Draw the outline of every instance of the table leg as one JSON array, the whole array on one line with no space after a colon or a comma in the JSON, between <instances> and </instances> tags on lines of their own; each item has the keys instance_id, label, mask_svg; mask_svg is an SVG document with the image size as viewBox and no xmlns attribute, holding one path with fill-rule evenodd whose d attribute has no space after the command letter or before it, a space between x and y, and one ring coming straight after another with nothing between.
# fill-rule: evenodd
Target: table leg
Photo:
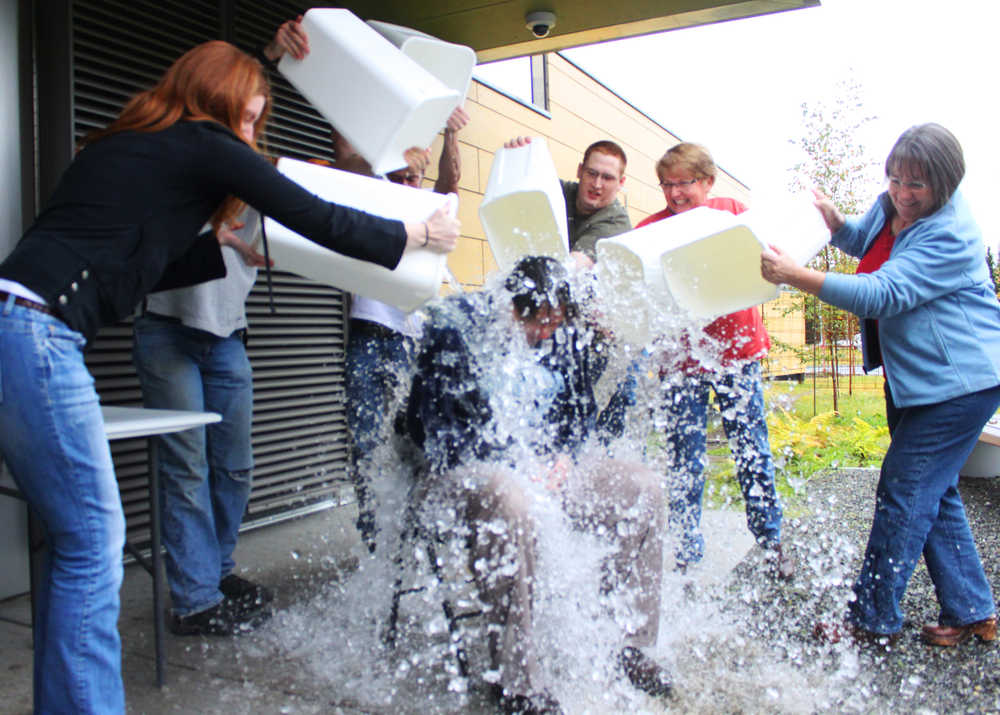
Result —
<instances>
[{"instance_id":1,"label":"table leg","mask_svg":"<svg viewBox=\"0 0 1000 715\"><path fill-rule=\"evenodd\" d=\"M148 439L149 471L149 480L151 544L151 557L153 588L153 614L155 638L156 682L158 687L162 687L165 682L164 672L165 656L164 629L164 611L162 601L162 560L160 514L160 498L156 438Z\"/></svg>"}]
</instances>

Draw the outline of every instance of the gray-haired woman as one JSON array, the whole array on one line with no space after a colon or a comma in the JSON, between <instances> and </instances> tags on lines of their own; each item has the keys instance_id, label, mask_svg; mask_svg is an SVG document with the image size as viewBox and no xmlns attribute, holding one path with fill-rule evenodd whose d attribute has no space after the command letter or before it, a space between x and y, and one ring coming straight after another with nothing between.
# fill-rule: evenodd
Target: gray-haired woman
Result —
<instances>
[{"instance_id":1,"label":"gray-haired woman","mask_svg":"<svg viewBox=\"0 0 1000 715\"><path fill-rule=\"evenodd\" d=\"M988 271L981 234L957 188L964 174L964 159L958 140L940 124L926 124L910 128L899 137L884 165L889 188L860 220L846 220L827 197L818 194L816 203L832 233L832 244L861 260L861 272L853 276L801 268L777 248L762 255L761 274L769 281L791 285L858 315L863 321L862 339L865 370L884 365L886 406L891 442L882 465L872 529L844 627L817 627L818 633L836 641L845 636L886 644L898 635L904 623L899 604L916 563L923 554L940 603L939 624L923 626L921 638L932 645L951 646L975 636L987 641L996 639L995 603L974 543L958 489L958 473L976 443L984 425L1000 404L1000 309Z\"/></svg>"}]
</instances>

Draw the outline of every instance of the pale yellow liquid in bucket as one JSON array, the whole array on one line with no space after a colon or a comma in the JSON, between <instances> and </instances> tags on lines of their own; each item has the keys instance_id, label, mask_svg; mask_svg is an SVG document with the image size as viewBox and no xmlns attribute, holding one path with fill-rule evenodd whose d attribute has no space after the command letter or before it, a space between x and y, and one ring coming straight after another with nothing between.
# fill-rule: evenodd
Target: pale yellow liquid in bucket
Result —
<instances>
[{"instance_id":1,"label":"pale yellow liquid in bucket","mask_svg":"<svg viewBox=\"0 0 1000 715\"><path fill-rule=\"evenodd\" d=\"M496 261L502 270L510 270L520 257L531 255L545 255L561 260L569 254L559 230L559 226L548 196L543 190L507 193L481 206L480 216Z\"/></svg>"}]
</instances>

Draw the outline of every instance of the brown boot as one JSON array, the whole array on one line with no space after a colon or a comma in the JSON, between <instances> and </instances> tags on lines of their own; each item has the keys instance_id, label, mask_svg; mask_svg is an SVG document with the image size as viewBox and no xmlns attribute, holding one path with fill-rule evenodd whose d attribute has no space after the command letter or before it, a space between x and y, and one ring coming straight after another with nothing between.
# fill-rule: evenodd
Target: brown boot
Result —
<instances>
[{"instance_id":1,"label":"brown boot","mask_svg":"<svg viewBox=\"0 0 1000 715\"><path fill-rule=\"evenodd\" d=\"M921 634L921 638L925 643L945 647L953 647L967 640L974 635L981 641L986 642L995 641L997 634L997 621L995 615L989 618L961 626L924 625Z\"/></svg>"},{"instance_id":2,"label":"brown boot","mask_svg":"<svg viewBox=\"0 0 1000 715\"><path fill-rule=\"evenodd\" d=\"M828 643L835 644L845 640L861 648L869 648L886 651L890 650L900 637L900 633L882 634L868 631L847 621L833 623L825 622L817 623L812 631L815 639Z\"/></svg>"}]
</instances>

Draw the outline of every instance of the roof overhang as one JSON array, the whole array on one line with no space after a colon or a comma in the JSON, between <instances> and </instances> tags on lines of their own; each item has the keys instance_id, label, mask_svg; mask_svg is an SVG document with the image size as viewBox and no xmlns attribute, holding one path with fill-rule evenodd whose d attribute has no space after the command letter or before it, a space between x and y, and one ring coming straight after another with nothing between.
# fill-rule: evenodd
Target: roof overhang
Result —
<instances>
[{"instance_id":1,"label":"roof overhang","mask_svg":"<svg viewBox=\"0 0 1000 715\"><path fill-rule=\"evenodd\" d=\"M433 0L426 2L410 0L350 0L342 5L364 19L376 19L420 30L442 39L472 47L476 51L478 62L485 62L557 50L622 38L815 6L820 5L820 0ZM526 27L525 15L534 11L550 11L556 15L556 24L547 38L535 38Z\"/></svg>"}]
</instances>

